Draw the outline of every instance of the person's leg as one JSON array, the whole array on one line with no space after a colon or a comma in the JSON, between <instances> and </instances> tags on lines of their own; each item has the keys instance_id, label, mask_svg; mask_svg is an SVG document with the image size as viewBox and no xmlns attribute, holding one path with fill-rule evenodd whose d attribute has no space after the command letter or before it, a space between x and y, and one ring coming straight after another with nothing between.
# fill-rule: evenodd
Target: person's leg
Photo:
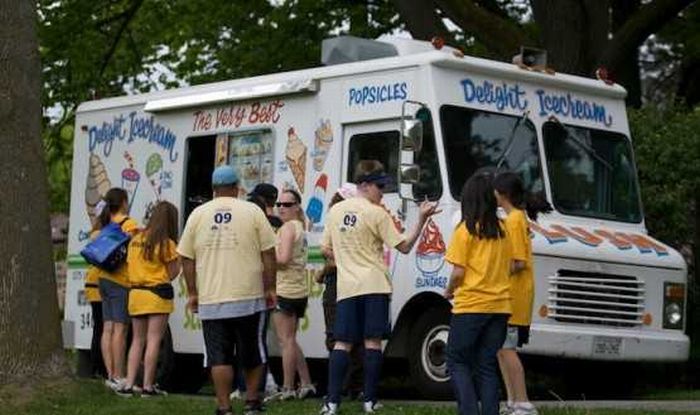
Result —
<instances>
[{"instance_id":1,"label":"person's leg","mask_svg":"<svg viewBox=\"0 0 700 415\"><path fill-rule=\"evenodd\" d=\"M377 400L377 390L380 378L383 359L382 346L382 340L388 338L390 334L389 307L389 296L384 294L373 294L360 296L362 302L360 315L363 320L362 322L364 343L365 350L364 355L364 402L374 404Z\"/></svg>"},{"instance_id":2,"label":"person's leg","mask_svg":"<svg viewBox=\"0 0 700 415\"><path fill-rule=\"evenodd\" d=\"M285 311L278 310L273 313L273 319L282 354L283 372L283 387L287 390L293 390L295 381L297 357L296 355L297 351L295 345L294 337L296 329L296 318Z\"/></svg>"},{"instance_id":3,"label":"person's leg","mask_svg":"<svg viewBox=\"0 0 700 415\"><path fill-rule=\"evenodd\" d=\"M447 348L448 368L458 407L458 414L463 415L479 415L477 396L472 377L473 373L474 349L483 321L482 315L476 314L456 314L452 316Z\"/></svg>"},{"instance_id":4,"label":"person's leg","mask_svg":"<svg viewBox=\"0 0 700 415\"><path fill-rule=\"evenodd\" d=\"M214 386L218 409L227 409L231 408L230 395L233 377L233 367L230 365L216 365L211 367L211 373Z\"/></svg>"},{"instance_id":5,"label":"person's leg","mask_svg":"<svg viewBox=\"0 0 700 415\"><path fill-rule=\"evenodd\" d=\"M497 355L498 363L501 375L506 391L507 401L508 405L511 405L513 401L513 392L511 384L511 380L510 376L511 372L508 362L508 355L511 350L505 349L499 350Z\"/></svg>"},{"instance_id":6,"label":"person's leg","mask_svg":"<svg viewBox=\"0 0 700 415\"><path fill-rule=\"evenodd\" d=\"M360 342L354 346L350 353L350 364L348 376L346 378L344 386L345 389L351 397L356 397L360 395L363 389L364 375L363 364L365 353L364 343Z\"/></svg>"},{"instance_id":7,"label":"person's leg","mask_svg":"<svg viewBox=\"0 0 700 415\"><path fill-rule=\"evenodd\" d=\"M238 352L240 364L243 368L246 381L246 407L261 408L260 393L258 388L262 374L262 365L267 362L263 347L265 339L263 331L265 317L263 313L258 312L251 315L239 318L233 319L235 323L234 330L236 341L236 348Z\"/></svg>"},{"instance_id":8,"label":"person's leg","mask_svg":"<svg viewBox=\"0 0 700 415\"><path fill-rule=\"evenodd\" d=\"M336 313L333 332L335 341L334 346L329 359L329 369L328 392L327 402L337 405L341 402L341 393L348 368L350 359L350 352L354 343L360 340L362 336L362 328L359 314L360 310L358 305L359 303L357 297L351 297L338 302L336 308Z\"/></svg>"},{"instance_id":9,"label":"person's leg","mask_svg":"<svg viewBox=\"0 0 700 415\"><path fill-rule=\"evenodd\" d=\"M297 333L300 319L304 317L307 305L308 299L304 298L297 301L295 307L295 311L294 330L292 336L292 340L295 350L296 362L295 366L300 379L301 385L300 392L307 395L311 389L314 393L315 390L312 385L308 367L303 351L297 340Z\"/></svg>"},{"instance_id":10,"label":"person's leg","mask_svg":"<svg viewBox=\"0 0 700 415\"><path fill-rule=\"evenodd\" d=\"M124 379L124 372L126 353L126 342L128 325L126 323L118 322L113 322L113 328L111 348L112 353L114 376L118 379Z\"/></svg>"},{"instance_id":11,"label":"person's leg","mask_svg":"<svg viewBox=\"0 0 700 415\"><path fill-rule=\"evenodd\" d=\"M91 343L91 351L90 351L92 371L92 375L99 376L107 376L101 350L101 341L103 329L102 304L102 301L90 302L92 312L93 328Z\"/></svg>"},{"instance_id":12,"label":"person's leg","mask_svg":"<svg viewBox=\"0 0 700 415\"><path fill-rule=\"evenodd\" d=\"M506 335L507 315L501 314L490 314L481 331L476 343L475 354L475 377L479 396L481 403L482 415L497 415L499 411L499 399L500 395L499 390L500 382L498 374L498 369L497 354L504 342Z\"/></svg>"},{"instance_id":13,"label":"person's leg","mask_svg":"<svg viewBox=\"0 0 700 415\"><path fill-rule=\"evenodd\" d=\"M336 303L324 303L323 306L324 318L326 330L326 347L329 353L332 352L334 344L333 329L335 318Z\"/></svg>"},{"instance_id":14,"label":"person's leg","mask_svg":"<svg viewBox=\"0 0 700 415\"><path fill-rule=\"evenodd\" d=\"M112 342L113 322L111 321L104 321L103 326L103 330L101 340L101 350L108 381L115 378L114 364L112 354L112 350L111 346Z\"/></svg>"},{"instance_id":15,"label":"person's leg","mask_svg":"<svg viewBox=\"0 0 700 415\"><path fill-rule=\"evenodd\" d=\"M168 322L168 314L154 314L148 316L147 336L146 345L146 350L144 360L144 375L143 386L144 390L152 390L155 382L155 375L162 338L166 330Z\"/></svg>"},{"instance_id":16,"label":"person's leg","mask_svg":"<svg viewBox=\"0 0 700 415\"><path fill-rule=\"evenodd\" d=\"M375 403L377 400L377 392L378 384L380 379L383 356L381 348L381 339L377 338L365 339L364 344L364 402Z\"/></svg>"},{"instance_id":17,"label":"person's leg","mask_svg":"<svg viewBox=\"0 0 700 415\"><path fill-rule=\"evenodd\" d=\"M144 345L146 341L146 335L148 323L147 317L143 316L141 317L134 317L132 320L132 340L128 354L128 362L126 382L124 386L129 389L134 386L136 378L142 358Z\"/></svg>"}]
</instances>

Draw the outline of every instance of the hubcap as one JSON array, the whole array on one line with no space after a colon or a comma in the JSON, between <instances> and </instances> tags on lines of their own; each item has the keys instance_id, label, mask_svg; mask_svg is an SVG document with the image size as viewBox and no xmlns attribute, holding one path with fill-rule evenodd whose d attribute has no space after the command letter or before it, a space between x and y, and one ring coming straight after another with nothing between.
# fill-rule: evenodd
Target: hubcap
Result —
<instances>
[{"instance_id":1,"label":"hubcap","mask_svg":"<svg viewBox=\"0 0 700 415\"><path fill-rule=\"evenodd\" d=\"M449 331L449 326L445 325L438 325L427 332L422 342L421 355L421 361L423 370L429 378L436 382L445 382L449 380L447 372L447 361L446 354Z\"/></svg>"}]
</instances>

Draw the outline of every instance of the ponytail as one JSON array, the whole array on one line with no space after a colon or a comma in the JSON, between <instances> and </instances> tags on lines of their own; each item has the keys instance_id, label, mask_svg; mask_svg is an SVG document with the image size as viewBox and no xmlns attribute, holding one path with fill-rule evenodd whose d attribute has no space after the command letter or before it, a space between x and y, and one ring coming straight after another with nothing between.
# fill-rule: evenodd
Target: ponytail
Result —
<instances>
[{"instance_id":1,"label":"ponytail","mask_svg":"<svg viewBox=\"0 0 700 415\"><path fill-rule=\"evenodd\" d=\"M111 188L105 195L103 198L105 205L101 211L98 220L102 228L111 222L112 215L117 214L121 209L124 204L128 202L128 194L123 188Z\"/></svg>"},{"instance_id":2,"label":"ponytail","mask_svg":"<svg viewBox=\"0 0 700 415\"><path fill-rule=\"evenodd\" d=\"M536 221L539 213L548 213L552 211L552 207L546 200L542 193L530 193L525 190L523 182L517 173L507 171L497 175L493 182L494 189L501 195L505 197L514 207L526 211L527 215L531 220Z\"/></svg>"}]
</instances>

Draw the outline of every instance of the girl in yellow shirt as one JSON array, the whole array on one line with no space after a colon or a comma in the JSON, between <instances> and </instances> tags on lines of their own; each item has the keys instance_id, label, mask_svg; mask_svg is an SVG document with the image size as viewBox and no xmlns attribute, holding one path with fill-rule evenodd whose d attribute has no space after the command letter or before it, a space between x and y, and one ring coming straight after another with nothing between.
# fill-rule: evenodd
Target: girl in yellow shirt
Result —
<instances>
[{"instance_id":1,"label":"girl in yellow shirt","mask_svg":"<svg viewBox=\"0 0 700 415\"><path fill-rule=\"evenodd\" d=\"M551 206L543 199L527 193L518 174L511 172L502 172L494 180L495 195L499 206L503 208L507 215L505 222L509 240L511 244L512 255L510 284L512 311L508 324L506 339L497 357L507 392L507 400L506 411L511 415L537 415L537 410L528 400L523 367L515 349L528 342L534 295L534 286L532 252L528 223L528 217L532 220L536 220L538 213L545 213L551 211Z\"/></svg>"},{"instance_id":2,"label":"girl in yellow shirt","mask_svg":"<svg viewBox=\"0 0 700 415\"><path fill-rule=\"evenodd\" d=\"M130 289L128 305L129 314L132 320L132 339L128 359L127 380L117 393L123 396L134 395L134 384L140 363L143 357L144 368L142 396L152 396L166 394L154 385L155 373L160 344L166 329L169 315L173 310L173 288L170 282L180 273L180 264L176 250L176 243L178 231L178 211L174 205L162 200L154 208L153 213L148 225L143 232L132 239L129 245L127 258Z\"/></svg>"},{"instance_id":3,"label":"girl in yellow shirt","mask_svg":"<svg viewBox=\"0 0 700 415\"><path fill-rule=\"evenodd\" d=\"M105 384L116 391L124 382L123 370L126 348L126 340L128 325L128 314L127 309L128 287L126 263L113 272L102 271L99 276L99 292L102 302L103 330L101 340L101 350L108 377ZM120 188L112 188L103 196L104 205L99 216L99 221L102 228L113 222L119 224L123 231L133 237L138 231L138 227L135 221L127 216L129 205L127 192Z\"/></svg>"},{"instance_id":4,"label":"girl in yellow shirt","mask_svg":"<svg viewBox=\"0 0 700 415\"><path fill-rule=\"evenodd\" d=\"M299 320L304 317L308 301L308 284L306 276L306 266L307 246L304 228L304 215L301 206L301 196L295 190L285 190L281 194L276 204L280 218L284 224L277 230L277 245L276 249L277 271L276 291L277 297L277 304L273 317L273 321L282 352L283 372L284 376L283 389L269 398L273 399L286 400L296 398L302 399L317 392L311 382L308 367L302 350L296 340L296 336ZM296 392L294 387L297 372L302 383Z\"/></svg>"},{"instance_id":5,"label":"girl in yellow shirt","mask_svg":"<svg viewBox=\"0 0 700 415\"><path fill-rule=\"evenodd\" d=\"M511 312L509 276L510 260L510 249L504 225L497 217L497 205L492 185L493 175L488 172L478 172L465 183L461 199L463 220L456 229L447 250L446 260L453 265L453 271L444 296L454 300L447 351L448 367L458 404L458 410L461 415L479 415L479 399L481 402L481 415L497 415L499 410L499 383L497 353L505 339L507 319Z\"/></svg>"}]
</instances>

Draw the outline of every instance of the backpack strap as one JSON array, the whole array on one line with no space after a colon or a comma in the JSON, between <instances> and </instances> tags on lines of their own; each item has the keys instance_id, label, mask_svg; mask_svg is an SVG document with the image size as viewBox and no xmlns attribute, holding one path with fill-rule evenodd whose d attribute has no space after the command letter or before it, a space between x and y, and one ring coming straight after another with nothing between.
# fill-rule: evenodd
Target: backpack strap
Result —
<instances>
[{"instance_id":1,"label":"backpack strap","mask_svg":"<svg viewBox=\"0 0 700 415\"><path fill-rule=\"evenodd\" d=\"M123 220L118 223L120 227L123 226L123 225L126 221L130 219L127 215Z\"/></svg>"}]
</instances>

